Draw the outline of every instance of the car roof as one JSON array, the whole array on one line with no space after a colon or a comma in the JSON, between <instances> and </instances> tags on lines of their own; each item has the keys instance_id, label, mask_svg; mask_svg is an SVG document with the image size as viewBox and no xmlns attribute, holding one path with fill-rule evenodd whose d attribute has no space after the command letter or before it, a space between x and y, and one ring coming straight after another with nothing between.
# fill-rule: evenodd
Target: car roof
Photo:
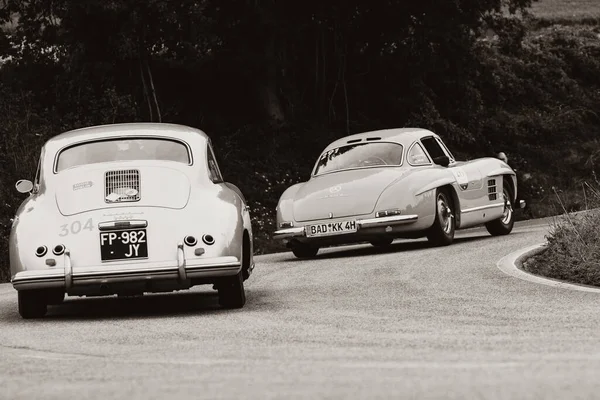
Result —
<instances>
[{"instance_id":1,"label":"car roof","mask_svg":"<svg viewBox=\"0 0 600 400\"><path fill-rule=\"evenodd\" d=\"M100 125L81 128L67 131L50 138L46 143L46 148L58 149L71 144L89 140L143 135L158 136L165 136L183 140L187 142L192 142L198 139L209 140L208 136L202 130L183 125L166 123L136 122L134 123L123 123Z\"/></svg>"},{"instance_id":2,"label":"car roof","mask_svg":"<svg viewBox=\"0 0 600 400\"><path fill-rule=\"evenodd\" d=\"M419 139L426 136L438 136L438 135L426 129L420 128L409 128L398 128L377 130L359 133L343 137L332 142L325 148L324 152L349 144L357 143L362 141L369 142L375 142L380 140L402 144L406 146Z\"/></svg>"}]
</instances>

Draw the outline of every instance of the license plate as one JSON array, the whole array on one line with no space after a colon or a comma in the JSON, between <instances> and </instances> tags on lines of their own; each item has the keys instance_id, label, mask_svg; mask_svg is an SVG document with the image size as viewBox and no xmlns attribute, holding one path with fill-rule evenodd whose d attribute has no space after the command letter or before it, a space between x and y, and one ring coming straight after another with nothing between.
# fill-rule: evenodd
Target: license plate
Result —
<instances>
[{"instance_id":1,"label":"license plate","mask_svg":"<svg viewBox=\"0 0 600 400\"><path fill-rule=\"evenodd\" d=\"M119 230L100 232L101 261L107 261L145 258L148 258L147 240L146 229L128 229L124 230Z\"/></svg>"},{"instance_id":2,"label":"license plate","mask_svg":"<svg viewBox=\"0 0 600 400\"><path fill-rule=\"evenodd\" d=\"M355 220L349 220L345 221L342 221L326 223L310 225L306 226L306 233L308 237L323 236L335 235L342 234L353 233L357 231L357 225Z\"/></svg>"}]
</instances>

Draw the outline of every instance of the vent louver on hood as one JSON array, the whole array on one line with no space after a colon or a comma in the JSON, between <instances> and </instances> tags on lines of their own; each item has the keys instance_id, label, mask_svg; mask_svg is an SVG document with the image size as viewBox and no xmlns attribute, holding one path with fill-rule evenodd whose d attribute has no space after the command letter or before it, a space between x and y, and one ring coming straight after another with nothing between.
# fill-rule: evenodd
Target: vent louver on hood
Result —
<instances>
[{"instance_id":1,"label":"vent louver on hood","mask_svg":"<svg viewBox=\"0 0 600 400\"><path fill-rule=\"evenodd\" d=\"M105 181L105 189L104 193L105 197L105 202L109 203L134 202L140 200L140 178L139 171L135 169L127 169L125 170L117 170L105 172L104 183Z\"/></svg>"}]
</instances>

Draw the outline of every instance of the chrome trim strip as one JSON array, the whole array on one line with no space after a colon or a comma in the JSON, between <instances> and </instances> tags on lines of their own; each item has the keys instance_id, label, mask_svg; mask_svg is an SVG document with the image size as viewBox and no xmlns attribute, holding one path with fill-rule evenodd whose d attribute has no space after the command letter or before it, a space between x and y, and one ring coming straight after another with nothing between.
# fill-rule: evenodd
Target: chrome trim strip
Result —
<instances>
[{"instance_id":1,"label":"chrome trim strip","mask_svg":"<svg viewBox=\"0 0 600 400\"><path fill-rule=\"evenodd\" d=\"M122 220L119 221L102 222L98 224L98 228L100 231L107 230L120 229L141 228L145 228L148 224L146 220Z\"/></svg>"},{"instance_id":2,"label":"chrome trim strip","mask_svg":"<svg viewBox=\"0 0 600 400\"><path fill-rule=\"evenodd\" d=\"M373 218L361 220L357 220L357 224L358 224L360 228L371 228L380 226L397 225L408 224L416 222L418 219L418 215L400 215L396 216L393 216L377 218Z\"/></svg>"},{"instance_id":3,"label":"chrome trim strip","mask_svg":"<svg viewBox=\"0 0 600 400\"><path fill-rule=\"evenodd\" d=\"M461 213L466 213L483 210L493 208L500 207L504 207L504 202L495 204L488 205L475 207L467 209L461 210Z\"/></svg>"}]
</instances>

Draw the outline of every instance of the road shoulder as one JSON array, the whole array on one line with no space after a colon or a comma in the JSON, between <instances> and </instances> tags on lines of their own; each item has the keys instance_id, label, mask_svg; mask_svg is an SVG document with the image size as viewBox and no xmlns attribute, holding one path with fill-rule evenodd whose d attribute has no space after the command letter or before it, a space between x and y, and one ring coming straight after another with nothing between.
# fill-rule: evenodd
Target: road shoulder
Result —
<instances>
[{"instance_id":1,"label":"road shoulder","mask_svg":"<svg viewBox=\"0 0 600 400\"><path fill-rule=\"evenodd\" d=\"M497 266L501 271L516 278L534 283L541 284L557 288L587 292L600 293L600 288L580 284L570 283L551 278L547 278L532 274L523 270L522 265L525 260L541 252L547 244L544 242L517 250L509 254L498 261Z\"/></svg>"}]
</instances>

